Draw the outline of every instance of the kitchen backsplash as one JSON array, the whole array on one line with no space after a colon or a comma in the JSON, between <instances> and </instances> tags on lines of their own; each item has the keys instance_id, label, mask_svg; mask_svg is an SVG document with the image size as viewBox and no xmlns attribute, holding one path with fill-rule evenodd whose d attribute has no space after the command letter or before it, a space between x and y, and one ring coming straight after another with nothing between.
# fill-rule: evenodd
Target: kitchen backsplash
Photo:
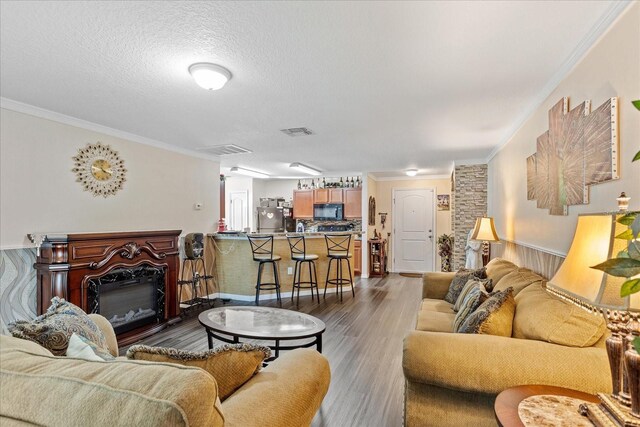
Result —
<instances>
[{"instance_id":1,"label":"kitchen backsplash","mask_svg":"<svg viewBox=\"0 0 640 427\"><path fill-rule=\"evenodd\" d=\"M360 219L337 221L319 221L311 220L299 219L295 222L304 224L304 230L308 232L314 232L318 231L318 226L333 226L331 225L340 226L344 225L348 227L348 231L362 231L362 222Z\"/></svg>"}]
</instances>

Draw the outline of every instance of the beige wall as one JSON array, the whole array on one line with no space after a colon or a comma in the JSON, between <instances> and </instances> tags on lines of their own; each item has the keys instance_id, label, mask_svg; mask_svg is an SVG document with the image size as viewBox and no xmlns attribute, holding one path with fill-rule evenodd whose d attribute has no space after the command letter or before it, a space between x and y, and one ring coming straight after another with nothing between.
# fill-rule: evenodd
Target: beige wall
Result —
<instances>
[{"instance_id":1,"label":"beige wall","mask_svg":"<svg viewBox=\"0 0 640 427\"><path fill-rule=\"evenodd\" d=\"M451 194L451 182L449 178L443 179L416 179L408 180L404 179L392 180L382 180L374 181L376 204L376 227L369 227L370 230L376 229L387 239L387 233L391 233L393 228L392 201L392 197L393 189L414 188L434 188L436 194ZM436 211L436 229L434 235L435 241L439 235L451 233L451 210L447 211ZM387 212L387 218L384 231L380 222L380 212ZM392 247L390 243L388 250L389 265L388 267L391 271L393 258ZM440 268L440 257L436 254L436 263L433 268L438 272ZM374 236L372 230L370 236ZM435 199L433 203L438 203Z\"/></svg>"},{"instance_id":2,"label":"beige wall","mask_svg":"<svg viewBox=\"0 0 640 427\"><path fill-rule=\"evenodd\" d=\"M489 215L494 216L498 234L503 238L563 254L569 249L578 214L617 210L615 198L624 190L631 198L631 208L640 209L640 163L631 163L634 153L640 149L640 111L636 111L631 104L631 100L640 98L640 3L634 3L610 28L515 134L508 143L489 163ZM536 202L526 200L526 157L536 152L536 138L548 129L548 110L565 95L570 98L570 108L590 99L594 108L600 105L610 97L619 96L620 150L620 180L592 186L590 190L591 203L587 205L569 207L569 216L550 216L547 210L536 208Z\"/></svg>"},{"instance_id":3,"label":"beige wall","mask_svg":"<svg viewBox=\"0 0 640 427\"><path fill-rule=\"evenodd\" d=\"M31 245L25 235L31 232L79 232L166 229L182 229L183 233L213 231L219 215L219 163L173 152L5 109L0 110L1 131L0 135L1 171L0 192L0 246L4 249ZM109 145L119 153L128 171L124 188L115 195L107 198L95 197L75 182L72 158L79 148L98 141ZM203 203L203 210L193 209L196 202Z\"/></svg>"},{"instance_id":4,"label":"beige wall","mask_svg":"<svg viewBox=\"0 0 640 427\"><path fill-rule=\"evenodd\" d=\"M269 180L263 180L263 185L262 192L258 197L283 197L287 201L292 201L293 197L293 192L297 187L298 179L271 179Z\"/></svg>"}]
</instances>

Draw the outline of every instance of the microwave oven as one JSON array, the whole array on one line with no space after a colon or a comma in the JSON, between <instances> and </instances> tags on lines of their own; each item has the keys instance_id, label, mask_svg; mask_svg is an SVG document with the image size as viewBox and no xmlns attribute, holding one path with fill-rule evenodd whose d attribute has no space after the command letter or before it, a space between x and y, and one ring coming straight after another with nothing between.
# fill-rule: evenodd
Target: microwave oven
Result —
<instances>
[{"instance_id":1,"label":"microwave oven","mask_svg":"<svg viewBox=\"0 0 640 427\"><path fill-rule=\"evenodd\" d=\"M313 216L314 220L344 220L343 212L344 208L344 204L314 204L314 211Z\"/></svg>"}]
</instances>

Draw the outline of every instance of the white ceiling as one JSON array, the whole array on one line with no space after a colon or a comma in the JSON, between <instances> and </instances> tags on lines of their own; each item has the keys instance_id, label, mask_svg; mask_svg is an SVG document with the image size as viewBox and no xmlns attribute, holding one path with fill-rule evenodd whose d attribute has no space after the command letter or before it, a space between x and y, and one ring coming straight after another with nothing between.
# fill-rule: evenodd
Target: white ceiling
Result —
<instances>
[{"instance_id":1,"label":"white ceiling","mask_svg":"<svg viewBox=\"0 0 640 427\"><path fill-rule=\"evenodd\" d=\"M408 168L419 168L421 174L447 175L453 162L485 158L505 140L575 60L577 54L602 29L597 26L622 8L611 1L413 2L42 2L1 2L1 69L0 88L2 97L50 110L189 150L228 142L252 149L253 153L221 157L222 167L241 166L280 176L294 176L287 164L300 161L332 175L365 171L391 177ZM195 85L186 68L193 62L218 62L232 71L233 79L220 91L208 92ZM316 135L293 138L280 133L280 128L308 126Z\"/></svg>"}]
</instances>

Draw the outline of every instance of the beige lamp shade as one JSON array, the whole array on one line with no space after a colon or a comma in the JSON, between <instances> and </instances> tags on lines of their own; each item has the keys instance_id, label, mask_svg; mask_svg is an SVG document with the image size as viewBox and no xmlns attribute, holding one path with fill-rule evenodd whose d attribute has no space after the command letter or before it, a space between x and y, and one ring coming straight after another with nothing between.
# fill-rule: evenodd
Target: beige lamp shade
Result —
<instances>
[{"instance_id":1,"label":"beige lamp shade","mask_svg":"<svg viewBox=\"0 0 640 427\"><path fill-rule=\"evenodd\" d=\"M499 242L500 240L497 235L494 224L494 221L492 217L483 217L477 219L471 238L473 240Z\"/></svg>"},{"instance_id":2,"label":"beige lamp shade","mask_svg":"<svg viewBox=\"0 0 640 427\"><path fill-rule=\"evenodd\" d=\"M583 306L621 310L640 311L640 294L634 294L630 297L620 298L620 287L627 278L611 276L592 267L616 256L622 250L626 248L628 241L614 238L626 230L627 226L620 224L616 221L619 215L614 213L606 214L588 214L579 216L573 240L565 260L557 272L547 285L549 290Z\"/></svg>"}]
</instances>

